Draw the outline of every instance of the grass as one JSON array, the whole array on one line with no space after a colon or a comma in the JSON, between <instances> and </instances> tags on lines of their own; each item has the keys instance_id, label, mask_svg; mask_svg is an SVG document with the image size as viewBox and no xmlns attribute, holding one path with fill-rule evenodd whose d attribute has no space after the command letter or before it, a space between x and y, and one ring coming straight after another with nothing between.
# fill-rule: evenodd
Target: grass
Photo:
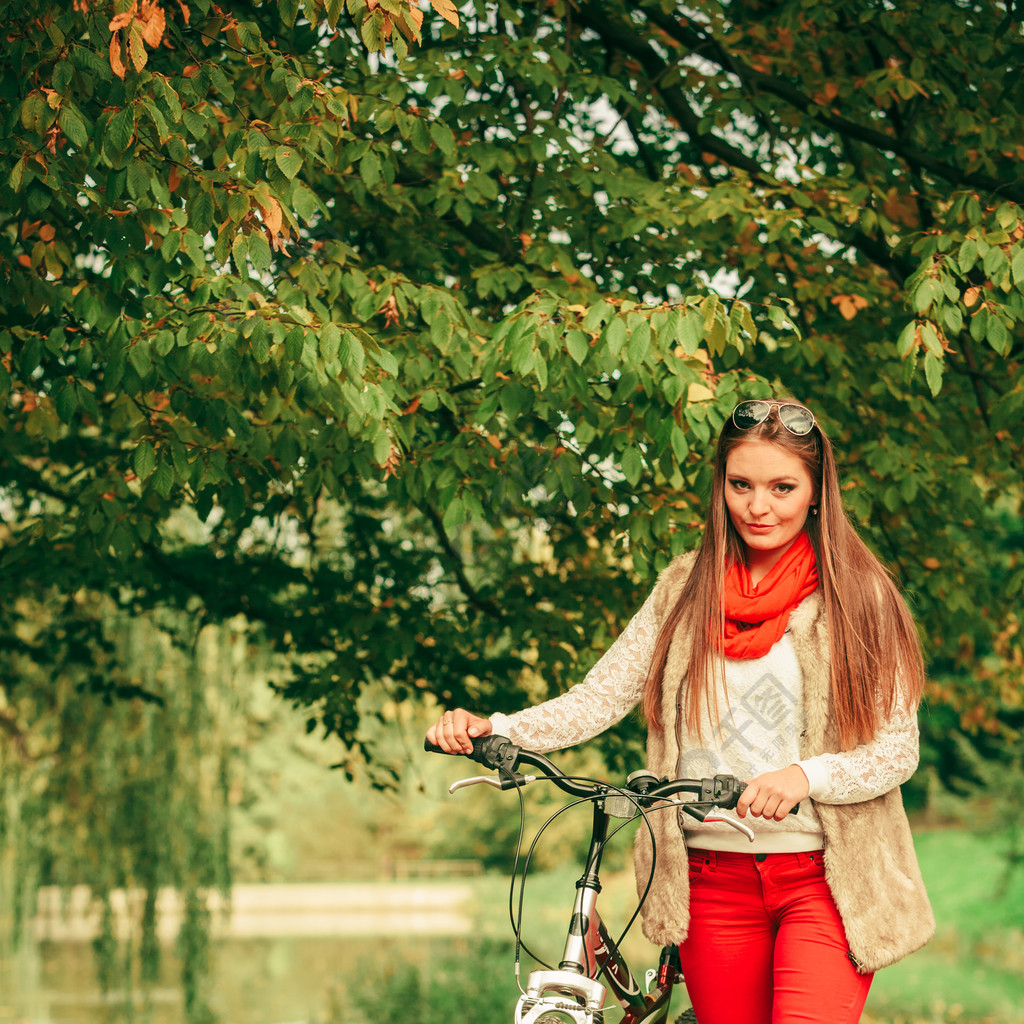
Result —
<instances>
[{"instance_id":1,"label":"grass","mask_svg":"<svg viewBox=\"0 0 1024 1024\"><path fill-rule=\"evenodd\" d=\"M861 1024L1024 1024L1024 870L1006 879L1005 862L994 839L961 831L926 831L915 836L921 865L936 915L938 933L928 947L877 974ZM413 1024L441 1019L456 993L470 1024L508 1024L517 993L512 971L512 948L508 918L508 879L488 875L474 882L479 923L475 937L450 943L431 942L429 952L420 947L413 959L365 986L379 970L369 963L359 965L363 991L385 989L395 995L393 1024ZM574 890L575 868L536 875L527 885L524 934L527 944L545 959L558 960ZM622 928L636 903L631 870L606 873L601 901L603 915L613 930ZM635 928L622 947L638 975L653 962L654 951ZM373 1016L373 1024L392 1024L380 1006L356 1007ZM524 980L533 963L524 954L522 968ZM608 1013L610 1023L619 1015Z\"/></svg>"},{"instance_id":2,"label":"grass","mask_svg":"<svg viewBox=\"0 0 1024 1024\"><path fill-rule=\"evenodd\" d=\"M926 948L875 976L864 1024L906 1020L987 1024L1024 1024L1024 872L1019 869L1008 879L998 843L992 838L954 830L937 830L916 834L915 843L937 922L936 936Z\"/></svg>"}]
</instances>

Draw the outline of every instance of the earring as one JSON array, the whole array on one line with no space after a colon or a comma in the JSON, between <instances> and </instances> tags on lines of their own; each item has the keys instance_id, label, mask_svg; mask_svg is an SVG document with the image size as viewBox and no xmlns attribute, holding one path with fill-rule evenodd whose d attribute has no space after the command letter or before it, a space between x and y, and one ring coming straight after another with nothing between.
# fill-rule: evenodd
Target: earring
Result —
<instances>
[{"instance_id":1,"label":"earring","mask_svg":"<svg viewBox=\"0 0 1024 1024\"><path fill-rule=\"evenodd\" d=\"M818 506L814 505L816 506L811 506L810 511L813 516L817 516L818 514Z\"/></svg>"}]
</instances>

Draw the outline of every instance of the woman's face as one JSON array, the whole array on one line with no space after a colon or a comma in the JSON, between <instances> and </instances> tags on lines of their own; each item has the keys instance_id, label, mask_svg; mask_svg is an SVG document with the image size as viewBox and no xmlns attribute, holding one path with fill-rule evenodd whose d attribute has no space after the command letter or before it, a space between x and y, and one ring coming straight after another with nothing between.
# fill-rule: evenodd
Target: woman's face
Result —
<instances>
[{"instance_id":1,"label":"woman's face","mask_svg":"<svg viewBox=\"0 0 1024 1024\"><path fill-rule=\"evenodd\" d=\"M730 518L746 549L748 566L755 583L774 566L803 530L810 507L817 498L813 481L803 461L782 447L762 439L741 442L726 458L725 496Z\"/></svg>"}]
</instances>

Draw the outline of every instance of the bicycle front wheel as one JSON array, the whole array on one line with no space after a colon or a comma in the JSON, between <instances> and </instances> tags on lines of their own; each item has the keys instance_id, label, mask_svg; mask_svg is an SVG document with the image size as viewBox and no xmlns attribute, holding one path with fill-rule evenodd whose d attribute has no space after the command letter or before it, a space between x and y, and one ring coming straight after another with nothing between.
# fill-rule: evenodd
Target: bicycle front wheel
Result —
<instances>
[{"instance_id":1,"label":"bicycle front wheel","mask_svg":"<svg viewBox=\"0 0 1024 1024\"><path fill-rule=\"evenodd\" d=\"M675 1024L698 1024L697 1018L692 1006L679 1015L675 1020Z\"/></svg>"}]
</instances>

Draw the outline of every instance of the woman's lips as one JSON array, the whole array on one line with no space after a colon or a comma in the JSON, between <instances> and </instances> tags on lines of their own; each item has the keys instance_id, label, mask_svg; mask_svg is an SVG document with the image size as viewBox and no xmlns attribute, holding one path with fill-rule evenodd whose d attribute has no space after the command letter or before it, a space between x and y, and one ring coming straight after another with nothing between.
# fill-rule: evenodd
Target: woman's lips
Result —
<instances>
[{"instance_id":1,"label":"woman's lips","mask_svg":"<svg viewBox=\"0 0 1024 1024\"><path fill-rule=\"evenodd\" d=\"M774 524L752 524L748 523L747 528L754 532L767 532L774 529Z\"/></svg>"}]
</instances>

